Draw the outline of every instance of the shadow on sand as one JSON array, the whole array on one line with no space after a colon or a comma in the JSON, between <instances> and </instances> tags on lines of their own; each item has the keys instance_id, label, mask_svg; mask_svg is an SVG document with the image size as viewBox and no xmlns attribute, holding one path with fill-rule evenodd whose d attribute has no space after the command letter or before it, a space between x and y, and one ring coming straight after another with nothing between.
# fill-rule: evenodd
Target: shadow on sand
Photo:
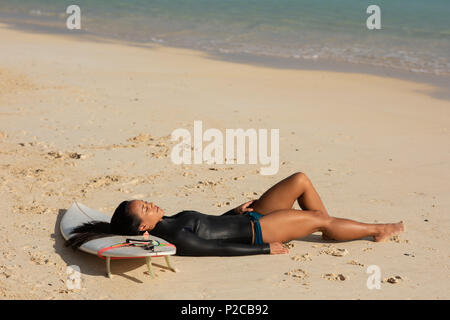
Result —
<instances>
[{"instance_id":1,"label":"shadow on sand","mask_svg":"<svg viewBox=\"0 0 450 320\"><path fill-rule=\"evenodd\" d=\"M326 240L322 238L322 235L315 234L311 234L303 238L297 239L294 241L305 242L318 243L329 244L333 244L344 243L363 240L373 242L373 238L371 237L366 237L355 240L343 241L330 240Z\"/></svg>"}]
</instances>

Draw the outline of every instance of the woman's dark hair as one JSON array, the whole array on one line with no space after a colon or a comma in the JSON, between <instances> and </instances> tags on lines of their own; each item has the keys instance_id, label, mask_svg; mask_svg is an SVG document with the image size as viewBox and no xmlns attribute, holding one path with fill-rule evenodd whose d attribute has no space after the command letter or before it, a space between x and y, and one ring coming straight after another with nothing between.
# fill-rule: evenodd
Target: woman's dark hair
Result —
<instances>
[{"instance_id":1,"label":"woman's dark hair","mask_svg":"<svg viewBox=\"0 0 450 320\"><path fill-rule=\"evenodd\" d=\"M112 235L135 235L139 234L139 226L141 222L137 215L131 214L129 209L130 201L122 201L115 210L110 223L101 221L94 221L87 223L85 223L73 229L69 234L76 234L67 240L66 241L65 245L77 249L84 243L88 241Z\"/></svg>"}]
</instances>

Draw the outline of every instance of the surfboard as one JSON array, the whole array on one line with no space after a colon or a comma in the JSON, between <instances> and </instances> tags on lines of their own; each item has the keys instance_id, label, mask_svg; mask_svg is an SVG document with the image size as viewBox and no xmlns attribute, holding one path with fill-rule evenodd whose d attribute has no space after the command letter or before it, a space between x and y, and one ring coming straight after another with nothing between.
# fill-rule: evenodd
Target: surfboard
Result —
<instances>
[{"instance_id":1,"label":"surfboard","mask_svg":"<svg viewBox=\"0 0 450 320\"><path fill-rule=\"evenodd\" d=\"M164 256L168 266L172 271L177 272L171 263L170 256L176 254L176 247L168 242L161 238L149 235L146 239L144 236L130 236L113 235L102 238L90 240L79 247L80 250L87 253L96 255L106 260L107 276L111 278L111 272L110 263L111 259L145 258L149 273L154 278L155 276L152 266L151 258ZM99 211L90 208L83 204L78 202L74 202L63 215L60 224L60 232L65 240L71 237L70 232L76 227L84 223L95 221L99 221L110 222L111 216ZM126 244L126 239L145 240L152 240L155 245L152 250L148 250L141 246L131 246Z\"/></svg>"}]
</instances>

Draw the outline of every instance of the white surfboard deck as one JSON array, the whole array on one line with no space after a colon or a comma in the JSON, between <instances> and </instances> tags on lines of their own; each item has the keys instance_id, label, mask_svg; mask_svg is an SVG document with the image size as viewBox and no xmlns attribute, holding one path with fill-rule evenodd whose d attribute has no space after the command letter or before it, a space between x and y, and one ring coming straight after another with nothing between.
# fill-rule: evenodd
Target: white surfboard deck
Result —
<instances>
[{"instance_id":1,"label":"white surfboard deck","mask_svg":"<svg viewBox=\"0 0 450 320\"><path fill-rule=\"evenodd\" d=\"M176 254L176 248L165 240L161 238L150 235L147 239L155 240L159 242L160 246L155 246L153 251L146 250L142 247L138 247L128 246L111 249L104 251L101 255L106 258L107 270L108 277L111 277L110 266L110 262L111 258L134 258L145 257L150 275L154 276L151 263L151 256L164 256L170 269L175 272L177 271L171 264L169 256ZM78 202L74 202L65 213L60 224L60 231L64 239L71 238L70 232L76 227L84 223L95 221L99 221L110 222L111 216L90 208ZM144 236L127 236L113 235L102 238L90 240L79 247L80 250L91 254L98 255L98 251L104 248L110 247L117 244L125 243L127 238L134 239L144 239Z\"/></svg>"}]
</instances>

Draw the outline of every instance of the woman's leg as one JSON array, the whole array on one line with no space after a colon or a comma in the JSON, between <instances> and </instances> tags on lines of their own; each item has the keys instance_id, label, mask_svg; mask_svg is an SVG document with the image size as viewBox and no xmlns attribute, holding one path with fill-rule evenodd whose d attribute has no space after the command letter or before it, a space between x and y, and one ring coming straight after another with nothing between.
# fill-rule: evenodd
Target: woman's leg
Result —
<instances>
[{"instance_id":1,"label":"woman's leg","mask_svg":"<svg viewBox=\"0 0 450 320\"><path fill-rule=\"evenodd\" d=\"M303 172L297 172L279 182L266 191L260 198L253 203L251 207L257 212L264 215L271 213L277 210L290 209L293 207L295 201L297 200L300 207L304 210L317 210L327 215L329 215L320 197L308 177Z\"/></svg>"},{"instance_id":2,"label":"woman's leg","mask_svg":"<svg viewBox=\"0 0 450 320\"><path fill-rule=\"evenodd\" d=\"M358 239L370 236L373 236L375 241L383 241L403 231L403 222L392 224L367 224L351 220L331 217L322 212L317 210L313 211L307 210L284 209L273 212L261 218L260 221L263 237L263 241L267 243L276 242L284 242L304 237L319 230L331 238L340 241L345 241Z\"/></svg>"},{"instance_id":3,"label":"woman's leg","mask_svg":"<svg viewBox=\"0 0 450 320\"><path fill-rule=\"evenodd\" d=\"M384 241L385 239L403 231L403 223L391 224L366 224L347 219L330 217L320 197L308 177L304 173L298 172L279 182L266 191L261 197L252 204L252 207L255 211L264 215L260 220L263 234L263 238L274 239L286 239L281 242L301 238L314 232L321 231L324 239L332 239L341 241L358 239L369 236L373 236L375 241ZM297 210L291 209L296 199L299 205L304 210ZM266 243L271 241L264 240Z\"/></svg>"}]
</instances>

